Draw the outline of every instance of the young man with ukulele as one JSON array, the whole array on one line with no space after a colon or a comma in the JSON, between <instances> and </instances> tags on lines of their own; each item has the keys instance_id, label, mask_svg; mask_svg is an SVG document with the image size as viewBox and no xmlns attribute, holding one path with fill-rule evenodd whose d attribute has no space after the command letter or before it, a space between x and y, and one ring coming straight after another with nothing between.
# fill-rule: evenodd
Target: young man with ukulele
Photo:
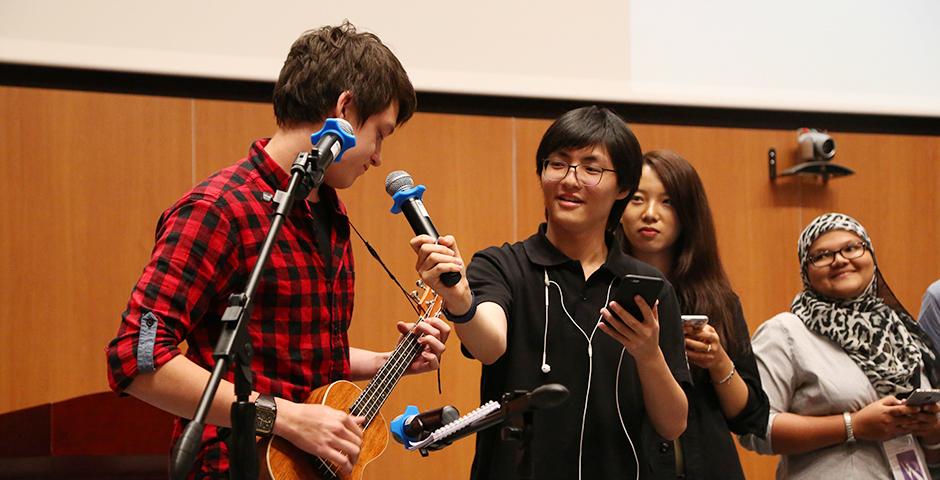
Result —
<instances>
[{"instance_id":1,"label":"young man with ukulele","mask_svg":"<svg viewBox=\"0 0 940 480\"><path fill-rule=\"evenodd\" d=\"M369 167L380 165L382 141L411 117L417 107L414 89L398 59L375 35L357 32L350 23L308 31L294 42L275 87L273 103L278 128L270 139L256 140L243 160L209 177L176 202L159 219L153 253L132 293L116 336L107 347L109 386L177 415L174 442L194 412L215 360L212 356L230 293L243 292L277 207L271 200L277 190L287 191L290 167L299 153L311 150L310 136L330 117L345 118L355 129L356 145L326 170L323 185L304 200L298 199L283 225L256 291L248 331L253 347L254 394L259 416L274 421L270 432L265 427L257 433L282 437L301 449L339 467L340 473L349 473L356 462L362 440L361 418L326 406L303 403L314 388L339 380L359 380L372 378L389 354L348 347L347 331L352 317L354 282L349 220L335 190L350 187ZM229 408L235 397L231 371L227 374L211 406L193 474L199 478L228 478ZM450 327L436 317L419 325L423 349L407 369L408 374L437 370ZM177 346L184 341L189 347L184 355ZM398 329L404 333L411 325L399 322Z\"/></svg>"}]
</instances>

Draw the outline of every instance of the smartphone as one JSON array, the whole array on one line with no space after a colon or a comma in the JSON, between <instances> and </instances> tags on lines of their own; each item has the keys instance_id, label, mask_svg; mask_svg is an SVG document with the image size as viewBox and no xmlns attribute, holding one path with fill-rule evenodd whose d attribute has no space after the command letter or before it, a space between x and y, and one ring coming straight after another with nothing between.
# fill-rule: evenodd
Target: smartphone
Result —
<instances>
[{"instance_id":1,"label":"smartphone","mask_svg":"<svg viewBox=\"0 0 940 480\"><path fill-rule=\"evenodd\" d=\"M696 330L701 329L709 320L707 315L681 315L681 320L683 321L683 325L687 325Z\"/></svg>"},{"instance_id":2,"label":"smartphone","mask_svg":"<svg viewBox=\"0 0 940 480\"><path fill-rule=\"evenodd\" d=\"M658 298L663 287L663 279L658 277L645 276L641 275L628 274L623 277L621 284L612 298L616 302L639 321L642 322L644 318L638 306L636 305L635 296L640 295L647 303L651 308Z\"/></svg>"},{"instance_id":3,"label":"smartphone","mask_svg":"<svg viewBox=\"0 0 940 480\"><path fill-rule=\"evenodd\" d=\"M940 401L940 390L934 389L916 389L903 395L904 404L908 406L921 406L931 404ZM899 398L903 397L899 394Z\"/></svg>"}]
</instances>

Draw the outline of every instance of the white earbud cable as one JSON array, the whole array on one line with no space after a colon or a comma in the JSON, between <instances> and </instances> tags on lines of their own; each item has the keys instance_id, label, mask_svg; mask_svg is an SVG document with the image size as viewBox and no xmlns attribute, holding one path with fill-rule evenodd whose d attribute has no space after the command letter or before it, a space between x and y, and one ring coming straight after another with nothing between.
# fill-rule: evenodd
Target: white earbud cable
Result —
<instances>
[{"instance_id":1,"label":"white earbud cable","mask_svg":"<svg viewBox=\"0 0 940 480\"><path fill-rule=\"evenodd\" d=\"M639 480L639 463L635 447L625 425L620 407L619 396L619 385L620 375L622 368L622 363L625 352L625 347L623 347L619 358L615 384L615 398L618 416L620 423L629 443L634 457L636 468L636 479Z\"/></svg>"},{"instance_id":2,"label":"white earbud cable","mask_svg":"<svg viewBox=\"0 0 940 480\"><path fill-rule=\"evenodd\" d=\"M593 337L597 330L597 324L602 320L602 314L598 319L589 336L568 312L564 301L563 292L559 284L549 279L546 268L544 272L545 298L545 321L543 337L543 351L541 371L547 374L552 370L547 363L547 343L549 299L548 285L554 285L558 289L562 308L565 314L577 330L581 332L588 344L587 350L589 359L589 369L582 418L579 444L578 475L579 480L582 478L582 465L584 433L586 424L586 416L592 383L593 365L593 350L592 345ZM622 349L615 382L615 399L618 416L621 425L626 435L635 461L635 468L636 478L639 479L639 464L635 447L624 423L619 401L619 382L623 356L626 348ZM605 307L610 301L610 294L614 281L608 285Z\"/></svg>"}]
</instances>

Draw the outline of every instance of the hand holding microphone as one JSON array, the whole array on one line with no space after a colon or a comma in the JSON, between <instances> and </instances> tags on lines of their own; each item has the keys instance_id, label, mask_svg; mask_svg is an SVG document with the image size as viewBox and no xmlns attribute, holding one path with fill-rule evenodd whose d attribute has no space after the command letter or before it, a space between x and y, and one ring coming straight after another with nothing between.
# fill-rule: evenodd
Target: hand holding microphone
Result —
<instances>
[{"instance_id":1,"label":"hand holding microphone","mask_svg":"<svg viewBox=\"0 0 940 480\"><path fill-rule=\"evenodd\" d=\"M418 255L416 270L423 282L443 297L445 305L445 314L451 321L458 321L450 312L466 312L470 315L473 304L473 299L467 280L463 274L464 264L453 236L440 237L430 218L421 198L426 188L422 185L415 186L410 175L404 171L393 171L386 177L386 190L393 199L392 213L404 213L416 235L409 243Z\"/></svg>"},{"instance_id":2,"label":"hand holding microphone","mask_svg":"<svg viewBox=\"0 0 940 480\"><path fill-rule=\"evenodd\" d=\"M437 243L439 236L422 201L423 192L427 189L422 185L415 186L412 178L406 171L398 170L390 173L386 179L386 191L393 199L392 213L403 213L417 236L427 235L433 243ZM453 265L441 265L439 269L441 283L448 287L453 287L461 280L463 263L457 256L459 262L449 262ZM458 255L455 249L446 248L439 251L449 256L451 261ZM424 279L430 286L435 287L428 279ZM457 247L450 236L452 246ZM413 239L411 247L415 247Z\"/></svg>"},{"instance_id":3,"label":"hand holding microphone","mask_svg":"<svg viewBox=\"0 0 940 480\"><path fill-rule=\"evenodd\" d=\"M441 237L437 241L426 235L420 235L411 239L410 244L417 254L416 270L423 282L429 286L444 299L444 307L443 312L447 319L455 323L464 323L473 318L475 310L475 301L466 278L461 273L464 269L464 262L461 256L454 237L449 235ZM459 275L457 284L452 287L446 287L445 276L450 272L455 272Z\"/></svg>"}]
</instances>

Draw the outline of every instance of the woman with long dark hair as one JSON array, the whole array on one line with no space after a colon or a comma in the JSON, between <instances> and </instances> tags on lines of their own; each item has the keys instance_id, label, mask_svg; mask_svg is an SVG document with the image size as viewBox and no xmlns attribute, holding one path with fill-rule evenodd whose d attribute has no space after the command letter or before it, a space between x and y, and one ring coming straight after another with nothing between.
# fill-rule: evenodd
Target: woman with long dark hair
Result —
<instances>
[{"instance_id":1,"label":"woman with long dark hair","mask_svg":"<svg viewBox=\"0 0 940 480\"><path fill-rule=\"evenodd\" d=\"M682 314L708 316L706 324L686 322L684 328L687 357L691 365L694 385L688 388L689 412L686 432L672 445L661 439L649 439L645 442L661 478L683 476L689 479L721 479L744 478L736 450L729 432L763 435L768 417L768 400L762 389L740 302L732 288L720 260L712 216L702 182L692 165L677 153L669 151L653 151L644 155L644 165L638 189L633 195L622 217L625 250L631 255L658 268L675 287Z\"/></svg>"}]
</instances>

